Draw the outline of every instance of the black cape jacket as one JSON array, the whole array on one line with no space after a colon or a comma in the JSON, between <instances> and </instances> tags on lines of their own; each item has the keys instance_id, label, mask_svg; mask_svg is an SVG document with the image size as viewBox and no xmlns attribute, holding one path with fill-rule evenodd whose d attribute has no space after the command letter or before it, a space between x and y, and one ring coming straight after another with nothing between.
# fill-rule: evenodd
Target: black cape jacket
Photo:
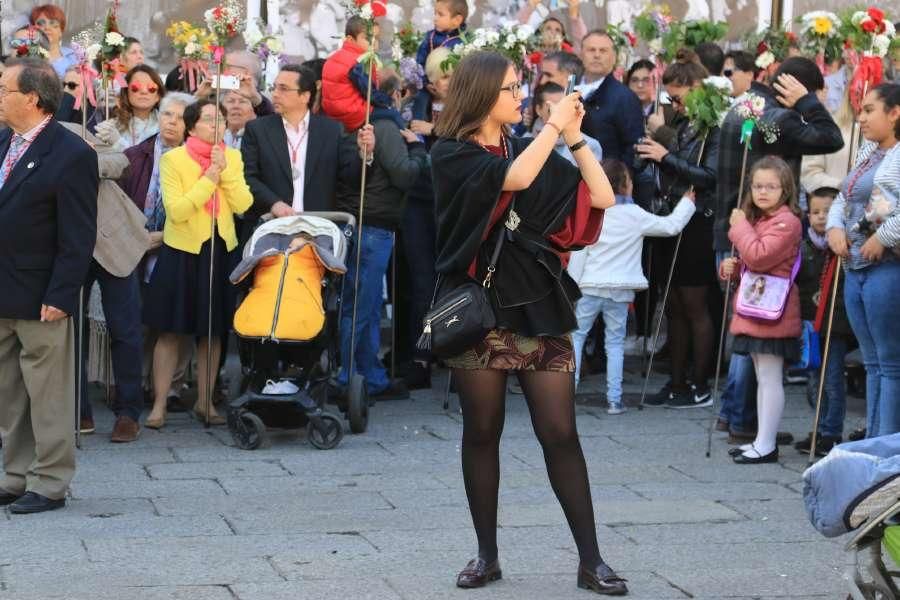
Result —
<instances>
[{"instance_id":1,"label":"black cape jacket","mask_svg":"<svg viewBox=\"0 0 900 600\"><path fill-rule=\"evenodd\" d=\"M515 157L527 147L531 139L507 137L508 159L491 153L476 143L443 138L436 142L431 151L437 225L436 270L439 275L438 297L465 281L471 264L476 260L476 280L483 281L498 234L507 236L488 292L497 318L497 327L525 336L560 336L576 328L574 305L581 295L578 287L565 270L561 255L582 246L560 247L550 240L551 235L564 227L569 216L575 209L581 176L579 170L553 151L530 187L515 193L513 205L520 222L514 231L504 226L505 217L498 222L482 242L500 198L506 174Z\"/></svg>"}]
</instances>

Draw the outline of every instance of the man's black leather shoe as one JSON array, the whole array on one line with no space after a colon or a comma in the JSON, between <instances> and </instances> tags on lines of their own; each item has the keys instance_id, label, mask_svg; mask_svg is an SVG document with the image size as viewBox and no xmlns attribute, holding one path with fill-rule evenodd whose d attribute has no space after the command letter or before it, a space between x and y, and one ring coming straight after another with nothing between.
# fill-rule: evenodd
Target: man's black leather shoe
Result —
<instances>
[{"instance_id":1,"label":"man's black leather shoe","mask_svg":"<svg viewBox=\"0 0 900 600\"><path fill-rule=\"evenodd\" d=\"M34 492L26 492L25 495L9 505L10 512L14 514L28 514L44 512L65 507L65 499L52 500Z\"/></svg>"}]
</instances>

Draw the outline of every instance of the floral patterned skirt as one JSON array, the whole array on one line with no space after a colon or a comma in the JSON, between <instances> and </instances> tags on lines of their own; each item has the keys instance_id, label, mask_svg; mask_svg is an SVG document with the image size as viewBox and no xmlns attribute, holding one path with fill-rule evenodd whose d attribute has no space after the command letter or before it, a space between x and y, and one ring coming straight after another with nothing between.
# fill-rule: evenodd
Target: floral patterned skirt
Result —
<instances>
[{"instance_id":1,"label":"floral patterned skirt","mask_svg":"<svg viewBox=\"0 0 900 600\"><path fill-rule=\"evenodd\" d=\"M575 372L574 352L569 335L559 337L545 336L532 337L522 336L503 329L494 329L489 332L486 338L470 349L445 361L448 367L469 370L480 370L491 369L509 371L527 370L534 371Z\"/></svg>"}]
</instances>

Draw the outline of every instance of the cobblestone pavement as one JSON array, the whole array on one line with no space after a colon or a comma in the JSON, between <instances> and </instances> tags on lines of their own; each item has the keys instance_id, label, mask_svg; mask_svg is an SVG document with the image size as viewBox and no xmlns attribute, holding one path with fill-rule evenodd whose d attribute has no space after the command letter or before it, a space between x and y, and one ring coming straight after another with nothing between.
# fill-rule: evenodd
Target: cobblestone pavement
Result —
<instances>
[{"instance_id":1,"label":"cobblestone pavement","mask_svg":"<svg viewBox=\"0 0 900 600\"><path fill-rule=\"evenodd\" d=\"M172 414L163 432L144 430L138 443L116 446L107 442L113 419L95 398L98 433L86 437L67 509L35 516L0 515L0 599L154 600L451 599L573 599L594 597L574 585L578 556L550 487L522 396L510 396L503 445L499 544L505 579L484 589L465 592L454 587L455 576L476 549L459 468L461 418L455 404L445 413L440 392L417 392L411 401L381 403L374 408L368 433L346 436L337 450L314 450L298 431L272 435L268 446L253 452L235 448L226 428L205 429L184 414ZM839 540L825 540L809 525L802 507L801 476L807 459L786 446L777 465L733 466L722 434L715 434L711 459L704 456L710 409L681 410L649 409L610 417L592 394L579 396L578 424L589 466L602 549L608 562L629 580L632 599L724 598L845 598L842 574L849 560ZM790 389L783 427L798 436L807 433L812 412L796 385ZM846 424L849 432L862 418L862 404L853 400ZM639 392L641 379L634 372L626 376L626 392ZM600 377L587 380L587 391L599 389Z\"/></svg>"}]
</instances>

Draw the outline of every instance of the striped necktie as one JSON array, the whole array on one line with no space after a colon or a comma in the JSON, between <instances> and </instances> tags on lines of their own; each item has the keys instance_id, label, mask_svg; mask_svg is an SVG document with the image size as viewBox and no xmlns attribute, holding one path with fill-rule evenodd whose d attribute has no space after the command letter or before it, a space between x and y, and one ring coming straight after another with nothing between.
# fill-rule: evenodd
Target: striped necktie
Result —
<instances>
[{"instance_id":1,"label":"striped necktie","mask_svg":"<svg viewBox=\"0 0 900 600\"><path fill-rule=\"evenodd\" d=\"M26 140L22 135L14 134L9 149L0 167L0 188L2 188L8 178L9 174L21 157Z\"/></svg>"}]
</instances>

